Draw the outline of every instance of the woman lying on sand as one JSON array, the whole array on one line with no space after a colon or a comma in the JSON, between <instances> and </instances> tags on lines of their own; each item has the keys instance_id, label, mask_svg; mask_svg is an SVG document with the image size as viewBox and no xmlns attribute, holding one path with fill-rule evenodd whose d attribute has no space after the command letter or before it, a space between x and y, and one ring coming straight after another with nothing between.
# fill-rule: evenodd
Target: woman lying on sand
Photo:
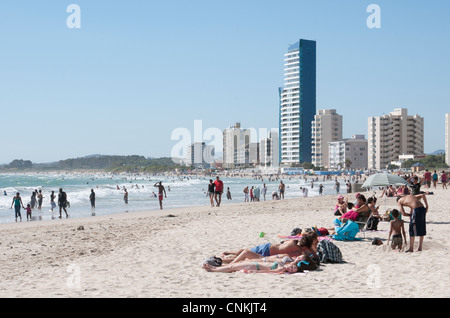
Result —
<instances>
[{"instance_id":1,"label":"woman lying on sand","mask_svg":"<svg viewBox=\"0 0 450 318\"><path fill-rule=\"evenodd\" d=\"M278 274L291 273L302 272L307 269L313 270L317 268L316 264L311 258L304 254L298 257L292 262L286 263L282 261L278 261L265 263L258 260L248 261L244 261L218 267L212 266L206 263L204 263L202 267L207 271L212 272L218 272L229 273L233 272L242 271L246 273L267 273Z\"/></svg>"},{"instance_id":2,"label":"woman lying on sand","mask_svg":"<svg viewBox=\"0 0 450 318\"><path fill-rule=\"evenodd\" d=\"M294 258L306 253L316 259L318 259L316 252L318 243L318 236L316 232L310 232L307 234L302 236L300 240L290 240L275 244L269 243L263 244L251 249L243 249L233 252L226 252L222 253L222 257L223 263L229 263L231 264L250 259L252 260L265 258L271 261L275 261L286 256Z\"/></svg>"}]
</instances>

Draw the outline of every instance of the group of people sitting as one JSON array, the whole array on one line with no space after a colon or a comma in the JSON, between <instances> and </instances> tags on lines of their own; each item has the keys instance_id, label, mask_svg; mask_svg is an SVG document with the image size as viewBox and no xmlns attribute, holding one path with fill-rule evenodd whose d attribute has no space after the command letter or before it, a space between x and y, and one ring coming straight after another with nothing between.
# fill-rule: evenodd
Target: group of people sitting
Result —
<instances>
[{"instance_id":1,"label":"group of people sitting","mask_svg":"<svg viewBox=\"0 0 450 318\"><path fill-rule=\"evenodd\" d=\"M401 196L410 194L410 190L409 189L406 185L402 185L397 187L393 187L392 185L389 185L389 187L381 189L382 191L381 199L383 196L390 197L401 197Z\"/></svg>"},{"instance_id":2,"label":"group of people sitting","mask_svg":"<svg viewBox=\"0 0 450 318\"><path fill-rule=\"evenodd\" d=\"M247 273L272 273L277 274L302 272L306 270L316 270L320 261L317 255L318 235L315 231L311 231L304 234L298 239L287 240L279 243L267 243L248 249L241 249L236 251L224 252L221 258L213 257L213 259L208 259L203 262L202 266L206 271L215 272L223 272L227 273L241 271Z\"/></svg>"}]
</instances>

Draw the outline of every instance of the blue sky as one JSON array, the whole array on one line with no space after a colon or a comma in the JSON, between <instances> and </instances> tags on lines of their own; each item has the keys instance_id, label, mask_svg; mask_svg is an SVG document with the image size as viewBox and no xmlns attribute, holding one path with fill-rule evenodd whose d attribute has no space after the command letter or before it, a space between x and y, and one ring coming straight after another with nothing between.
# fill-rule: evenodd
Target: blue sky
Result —
<instances>
[{"instance_id":1,"label":"blue sky","mask_svg":"<svg viewBox=\"0 0 450 318\"><path fill-rule=\"evenodd\" d=\"M169 156L176 142L170 139L175 128L183 127L193 131L194 120L202 120L203 128L225 128L239 120L245 128L278 128L278 87L283 85L283 56L289 45L303 38L317 41L317 109L334 108L344 117L344 138L356 134L367 134L367 118L388 113L399 107L408 108L409 114L419 114L425 118L425 153L444 148L445 113L450 111L449 64L450 2L443 0L428 1L382 0L263 1L259 0L233 1L180 1L102 1L32 1L4 0L0 3L0 107L2 144L0 163L7 163L15 159L27 159L36 162L47 162L93 154L124 155L135 154L154 157ZM81 29L69 29L66 24L67 6L73 3L81 7ZM381 7L381 29L367 28L367 6L374 3Z\"/></svg>"}]
</instances>

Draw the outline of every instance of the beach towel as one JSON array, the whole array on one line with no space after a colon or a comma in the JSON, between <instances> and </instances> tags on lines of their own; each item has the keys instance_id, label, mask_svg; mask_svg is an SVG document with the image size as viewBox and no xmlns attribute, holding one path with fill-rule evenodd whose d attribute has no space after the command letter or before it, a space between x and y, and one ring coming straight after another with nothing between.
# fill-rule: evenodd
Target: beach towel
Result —
<instances>
[{"instance_id":1,"label":"beach towel","mask_svg":"<svg viewBox=\"0 0 450 318\"><path fill-rule=\"evenodd\" d=\"M338 223L342 225L339 227L336 226L336 234L331 237L336 240L340 241L349 240L360 240L360 238L356 238L356 236L359 231L359 229L358 224L350 220L349 220L345 223L342 224L339 220L335 219L335 224Z\"/></svg>"},{"instance_id":2,"label":"beach towel","mask_svg":"<svg viewBox=\"0 0 450 318\"><path fill-rule=\"evenodd\" d=\"M301 235L297 236L286 236L278 235L279 238L288 239L293 239L297 240L301 238L302 237ZM319 241L326 240L331 240L333 239L329 236L319 236L318 239Z\"/></svg>"},{"instance_id":3,"label":"beach towel","mask_svg":"<svg viewBox=\"0 0 450 318\"><path fill-rule=\"evenodd\" d=\"M325 262L336 263L342 263L343 261L342 254L340 250L333 242L324 240L324 241L319 242L318 246L317 247L317 256L318 256L321 263L327 263Z\"/></svg>"}]
</instances>

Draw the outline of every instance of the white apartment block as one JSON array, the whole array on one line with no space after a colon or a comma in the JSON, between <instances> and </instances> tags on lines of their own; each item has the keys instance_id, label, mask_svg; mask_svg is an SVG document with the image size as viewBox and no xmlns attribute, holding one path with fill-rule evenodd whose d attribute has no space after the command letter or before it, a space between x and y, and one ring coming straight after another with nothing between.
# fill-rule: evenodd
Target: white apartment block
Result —
<instances>
[{"instance_id":1,"label":"white apartment block","mask_svg":"<svg viewBox=\"0 0 450 318\"><path fill-rule=\"evenodd\" d=\"M280 158L279 157L279 135L277 131L270 131L267 138L260 139L260 165L266 167L278 167Z\"/></svg>"},{"instance_id":2,"label":"white apartment block","mask_svg":"<svg viewBox=\"0 0 450 318\"><path fill-rule=\"evenodd\" d=\"M319 110L318 114L314 116L314 121L312 121L312 164L317 167L322 167L329 168L329 142L342 140L342 131L343 119L342 115L337 114L335 109L327 109L325 110Z\"/></svg>"},{"instance_id":3,"label":"white apartment block","mask_svg":"<svg viewBox=\"0 0 450 318\"><path fill-rule=\"evenodd\" d=\"M399 108L389 114L378 117L369 117L368 122L368 169L384 170L393 161L397 161L400 155L406 154L419 155L424 154L424 118L418 115L410 116L407 113L407 109Z\"/></svg>"},{"instance_id":4,"label":"white apartment block","mask_svg":"<svg viewBox=\"0 0 450 318\"><path fill-rule=\"evenodd\" d=\"M250 164L250 157L253 161L254 159L253 151L254 153L256 146L250 146L251 134L251 129L242 129L240 123L236 123L234 126L227 128L223 131L223 168L231 168L244 167Z\"/></svg>"},{"instance_id":5,"label":"white apartment block","mask_svg":"<svg viewBox=\"0 0 450 318\"><path fill-rule=\"evenodd\" d=\"M364 135L353 135L352 138L349 138L337 141L329 142L329 169L342 169L347 168L351 170L366 170L368 166L368 141L366 140ZM347 164L351 164L348 167Z\"/></svg>"},{"instance_id":6,"label":"white apartment block","mask_svg":"<svg viewBox=\"0 0 450 318\"><path fill-rule=\"evenodd\" d=\"M445 160L446 164L450 166L450 113L447 113L445 116Z\"/></svg>"},{"instance_id":7,"label":"white apartment block","mask_svg":"<svg viewBox=\"0 0 450 318\"><path fill-rule=\"evenodd\" d=\"M200 168L205 168L214 162L214 145L206 145L205 142L195 142L187 147L186 156L185 162L187 166L194 166Z\"/></svg>"}]
</instances>

